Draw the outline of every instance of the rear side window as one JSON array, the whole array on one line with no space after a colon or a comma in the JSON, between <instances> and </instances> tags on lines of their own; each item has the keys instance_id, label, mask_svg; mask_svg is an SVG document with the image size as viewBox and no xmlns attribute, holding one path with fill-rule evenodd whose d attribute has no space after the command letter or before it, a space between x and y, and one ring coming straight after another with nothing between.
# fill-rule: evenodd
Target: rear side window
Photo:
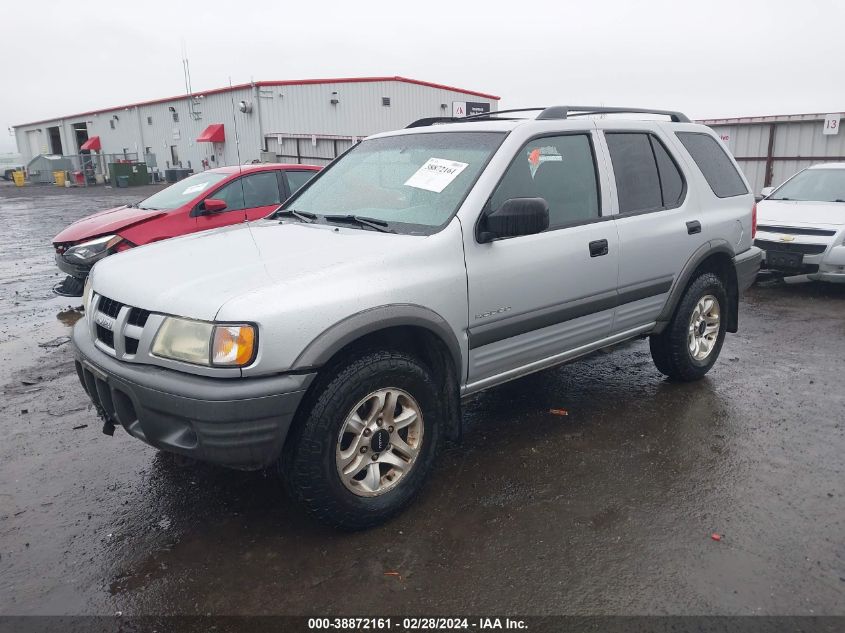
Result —
<instances>
[{"instance_id":1,"label":"rear side window","mask_svg":"<svg viewBox=\"0 0 845 633\"><path fill-rule=\"evenodd\" d=\"M683 178L677 166L660 140L652 134L644 133L613 133L607 132L606 137L613 166L619 203L620 213L632 213L675 208L680 205L685 193L685 186Z\"/></svg>"},{"instance_id":2,"label":"rear side window","mask_svg":"<svg viewBox=\"0 0 845 633\"><path fill-rule=\"evenodd\" d=\"M695 132L676 132L677 136L694 160L716 196L723 198L747 194L748 191L741 177L722 147L714 138L707 134Z\"/></svg>"}]
</instances>

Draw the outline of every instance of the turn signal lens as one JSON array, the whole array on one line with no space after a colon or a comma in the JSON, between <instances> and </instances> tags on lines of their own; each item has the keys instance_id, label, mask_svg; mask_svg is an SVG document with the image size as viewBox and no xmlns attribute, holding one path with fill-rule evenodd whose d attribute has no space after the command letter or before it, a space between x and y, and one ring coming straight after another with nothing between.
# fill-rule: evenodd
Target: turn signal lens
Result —
<instances>
[{"instance_id":1,"label":"turn signal lens","mask_svg":"<svg viewBox=\"0 0 845 633\"><path fill-rule=\"evenodd\" d=\"M255 331L253 326L247 325L220 325L215 327L212 348L212 364L227 366L245 366L252 361L255 349Z\"/></svg>"}]
</instances>

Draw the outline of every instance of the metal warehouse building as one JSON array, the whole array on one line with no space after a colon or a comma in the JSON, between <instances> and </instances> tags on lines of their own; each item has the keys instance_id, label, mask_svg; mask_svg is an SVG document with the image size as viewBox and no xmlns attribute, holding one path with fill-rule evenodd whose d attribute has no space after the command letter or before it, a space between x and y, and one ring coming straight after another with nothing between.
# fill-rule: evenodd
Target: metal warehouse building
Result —
<instances>
[{"instance_id":1,"label":"metal warehouse building","mask_svg":"<svg viewBox=\"0 0 845 633\"><path fill-rule=\"evenodd\" d=\"M460 115L496 110L497 96L397 76L256 82L87 112L14 126L16 142L26 164L39 155L71 156L74 170L95 165L98 172L107 161L136 160L161 171L175 167L201 169L254 161L325 164L366 135L403 127L421 117Z\"/></svg>"},{"instance_id":2,"label":"metal warehouse building","mask_svg":"<svg viewBox=\"0 0 845 633\"><path fill-rule=\"evenodd\" d=\"M841 113L829 114L801 114L703 120L699 122L709 126L717 132L733 154L752 186L756 194L764 187L779 185L799 170L820 162L845 162L845 136L839 130Z\"/></svg>"}]
</instances>

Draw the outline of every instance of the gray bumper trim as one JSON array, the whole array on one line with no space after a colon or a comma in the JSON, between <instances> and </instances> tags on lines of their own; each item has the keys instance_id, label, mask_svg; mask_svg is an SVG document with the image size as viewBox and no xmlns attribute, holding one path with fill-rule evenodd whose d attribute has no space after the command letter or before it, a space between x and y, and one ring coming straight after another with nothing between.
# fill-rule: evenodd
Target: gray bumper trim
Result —
<instances>
[{"instance_id":1,"label":"gray bumper trim","mask_svg":"<svg viewBox=\"0 0 845 633\"><path fill-rule=\"evenodd\" d=\"M72 333L77 372L86 391L97 406L116 424L120 425L133 436L159 449L239 469L258 469L272 464L278 457L298 406L315 374L287 374L255 378L212 378L196 376L158 367L131 364L115 360L95 347L84 327L76 327Z\"/></svg>"},{"instance_id":2,"label":"gray bumper trim","mask_svg":"<svg viewBox=\"0 0 845 633\"><path fill-rule=\"evenodd\" d=\"M752 285L761 266L763 258L763 251L756 246L752 246L747 250L736 255L734 259L739 292L743 292Z\"/></svg>"},{"instance_id":3,"label":"gray bumper trim","mask_svg":"<svg viewBox=\"0 0 845 633\"><path fill-rule=\"evenodd\" d=\"M58 268L63 272L70 276L78 278L84 281L89 274L93 264L74 264L66 260L63 255L56 253L55 256L55 260Z\"/></svg>"}]
</instances>

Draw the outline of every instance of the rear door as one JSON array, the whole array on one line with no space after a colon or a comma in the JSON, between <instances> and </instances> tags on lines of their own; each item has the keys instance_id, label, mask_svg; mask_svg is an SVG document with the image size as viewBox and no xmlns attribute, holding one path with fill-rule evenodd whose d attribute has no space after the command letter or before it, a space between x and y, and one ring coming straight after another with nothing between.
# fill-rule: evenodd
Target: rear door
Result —
<instances>
[{"instance_id":1,"label":"rear door","mask_svg":"<svg viewBox=\"0 0 845 633\"><path fill-rule=\"evenodd\" d=\"M518 152L486 204L493 210L510 198L543 197L550 206L550 227L542 233L479 244L471 227L465 227L465 253L468 278L469 319L469 382L480 386L492 384L539 365L560 354L606 337L610 330L615 302L619 249L615 225L603 206L593 136L589 130L571 133L545 135L529 140Z\"/></svg>"},{"instance_id":2,"label":"rear door","mask_svg":"<svg viewBox=\"0 0 845 633\"><path fill-rule=\"evenodd\" d=\"M667 147L668 143L658 127L639 129L624 128L617 122L600 120L597 125L604 130L604 146L612 173L616 223L619 236L621 255L619 271L618 302L612 328L614 334L634 329L656 320L666 302L673 282L695 250L705 242L698 203L694 196L688 195L687 178L679 160Z\"/></svg>"}]
</instances>

